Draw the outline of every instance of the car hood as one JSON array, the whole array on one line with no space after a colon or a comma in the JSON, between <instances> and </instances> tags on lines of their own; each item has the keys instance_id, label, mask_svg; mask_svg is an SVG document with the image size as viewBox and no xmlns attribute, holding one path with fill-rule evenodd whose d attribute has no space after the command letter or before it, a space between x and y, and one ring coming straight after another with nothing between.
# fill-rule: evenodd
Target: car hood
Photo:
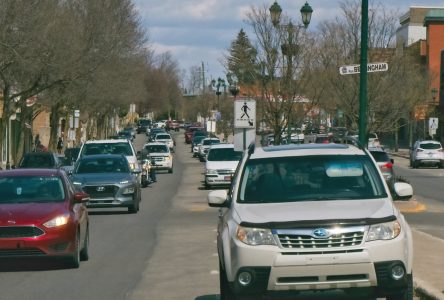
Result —
<instances>
[{"instance_id":1,"label":"car hood","mask_svg":"<svg viewBox=\"0 0 444 300\"><path fill-rule=\"evenodd\" d=\"M127 173L92 173L90 174L74 174L72 178L73 183L74 182L79 182L82 184L113 184L118 183L124 181L133 181L133 176Z\"/></svg>"},{"instance_id":2,"label":"car hood","mask_svg":"<svg viewBox=\"0 0 444 300\"><path fill-rule=\"evenodd\" d=\"M206 169L214 170L227 169L232 169L232 170L236 169L237 165L238 165L238 161L207 161L206 164Z\"/></svg>"},{"instance_id":3,"label":"car hood","mask_svg":"<svg viewBox=\"0 0 444 300\"><path fill-rule=\"evenodd\" d=\"M28 203L6 204L0 204L0 226L2 226L40 224L44 222L48 221L52 218L67 211L65 202L56 202L58 203L50 202L51 203L45 202L47 203Z\"/></svg>"},{"instance_id":4,"label":"car hood","mask_svg":"<svg viewBox=\"0 0 444 300\"><path fill-rule=\"evenodd\" d=\"M242 204L236 203L235 210L239 223L243 222L252 223L276 223L306 221L320 221L324 222L330 220L336 222L340 220L362 220L375 218L375 219L393 216L395 213L394 205L390 199L386 198L384 199L329 201L312 201L285 203L257 204Z\"/></svg>"}]
</instances>

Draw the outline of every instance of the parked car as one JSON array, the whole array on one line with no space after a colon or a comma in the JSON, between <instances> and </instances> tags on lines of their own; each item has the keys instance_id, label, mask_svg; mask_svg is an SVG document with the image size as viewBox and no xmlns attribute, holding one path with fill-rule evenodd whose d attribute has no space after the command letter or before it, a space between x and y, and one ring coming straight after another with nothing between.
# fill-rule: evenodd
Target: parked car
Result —
<instances>
[{"instance_id":1,"label":"parked car","mask_svg":"<svg viewBox=\"0 0 444 300\"><path fill-rule=\"evenodd\" d=\"M193 135L195 131L202 131L204 130L203 127L195 127L191 126L187 128L184 134L185 138L185 142L188 144L190 144L194 135Z\"/></svg>"},{"instance_id":2,"label":"parked car","mask_svg":"<svg viewBox=\"0 0 444 300\"><path fill-rule=\"evenodd\" d=\"M388 154L383 148L379 147L369 147L368 149L371 154L375 160L383 175L385 180L389 186L389 188L392 188L394 184L395 180L395 176L393 168L394 163L394 159L390 158Z\"/></svg>"},{"instance_id":3,"label":"parked car","mask_svg":"<svg viewBox=\"0 0 444 300\"><path fill-rule=\"evenodd\" d=\"M381 144L378 135L375 133L371 133L369 134L368 143L368 147L381 147Z\"/></svg>"},{"instance_id":4,"label":"parked car","mask_svg":"<svg viewBox=\"0 0 444 300\"><path fill-rule=\"evenodd\" d=\"M140 174L141 168L138 162L136 152L132 144L129 140L125 139L115 139L113 140L90 140L85 142L82 146L79 153L79 158L82 158L83 156L99 154L121 154L125 155L130 165L130 170Z\"/></svg>"},{"instance_id":5,"label":"parked car","mask_svg":"<svg viewBox=\"0 0 444 300\"><path fill-rule=\"evenodd\" d=\"M314 143L330 143L334 140L333 139L332 135L324 134L316 134L316 137Z\"/></svg>"},{"instance_id":6,"label":"parked car","mask_svg":"<svg viewBox=\"0 0 444 300\"><path fill-rule=\"evenodd\" d=\"M329 143L275 146L264 148L250 147L237 168L230 190L218 190L208 193L209 206L225 208L218 219L217 245L219 261L220 300L255 299L284 295L289 298L303 291L324 291L328 289L340 289L352 295L353 299L378 298L413 300L413 247L410 227L395 205L390 192L374 161L365 149L350 145ZM413 197L412 185L403 182L395 182L394 189L401 198Z\"/></svg>"},{"instance_id":7,"label":"parked car","mask_svg":"<svg viewBox=\"0 0 444 300\"><path fill-rule=\"evenodd\" d=\"M218 144L221 142L219 138L204 138L199 145L197 156L198 156L200 161L202 161L202 162L206 160L206 156L211 145Z\"/></svg>"},{"instance_id":8,"label":"parked car","mask_svg":"<svg viewBox=\"0 0 444 300\"><path fill-rule=\"evenodd\" d=\"M421 141L416 141L414 145L410 150L410 167L417 168L423 165L431 166L436 166L439 168L444 168L444 151L440 142L432 140L425 140Z\"/></svg>"},{"instance_id":9,"label":"parked car","mask_svg":"<svg viewBox=\"0 0 444 300\"><path fill-rule=\"evenodd\" d=\"M53 152L29 152L24 155L21 160L18 166L20 168L60 168L62 165L59 160L57 154Z\"/></svg>"},{"instance_id":10,"label":"parked car","mask_svg":"<svg viewBox=\"0 0 444 300\"><path fill-rule=\"evenodd\" d=\"M100 208L121 207L127 207L129 213L138 213L141 199L141 188L138 176L141 171L132 171L125 156L121 154L100 154L98 155L89 155L81 157L77 162L74 168L71 179L74 184L90 195L90 199L86 206L91 207Z\"/></svg>"},{"instance_id":11,"label":"parked car","mask_svg":"<svg viewBox=\"0 0 444 300\"><path fill-rule=\"evenodd\" d=\"M0 211L4 212L1 217L2 221L0 228L0 257L22 257L27 256L65 258L71 267L78 268L81 260L89 260L89 223L88 212L85 204L89 199L86 193L77 191L68 178L65 172L57 169L15 169L0 172Z\"/></svg>"},{"instance_id":12,"label":"parked car","mask_svg":"<svg viewBox=\"0 0 444 300\"><path fill-rule=\"evenodd\" d=\"M206 138L206 136L200 135L199 136L195 136L192 141L191 146L191 150L193 154L193 157L197 157L198 152L199 148L200 143L201 145L202 140Z\"/></svg>"},{"instance_id":13,"label":"parked car","mask_svg":"<svg viewBox=\"0 0 444 300\"><path fill-rule=\"evenodd\" d=\"M152 168L158 170L168 170L169 173L173 173L173 156L168 146L165 143L153 142L152 143L148 143L144 145L141 153L141 159L148 158L151 160Z\"/></svg>"},{"instance_id":14,"label":"parked car","mask_svg":"<svg viewBox=\"0 0 444 300\"><path fill-rule=\"evenodd\" d=\"M235 151L233 144L213 144L209 149L206 161L205 168L205 175L204 182L206 188L211 188L217 186L230 186L232 177L242 156L243 151Z\"/></svg>"}]
</instances>

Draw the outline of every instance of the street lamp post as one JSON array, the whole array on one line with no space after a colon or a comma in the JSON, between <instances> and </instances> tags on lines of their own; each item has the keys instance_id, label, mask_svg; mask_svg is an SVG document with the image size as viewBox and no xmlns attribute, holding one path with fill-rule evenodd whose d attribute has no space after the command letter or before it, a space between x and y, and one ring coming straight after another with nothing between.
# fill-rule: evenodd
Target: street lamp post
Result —
<instances>
[{"instance_id":1,"label":"street lamp post","mask_svg":"<svg viewBox=\"0 0 444 300\"><path fill-rule=\"evenodd\" d=\"M362 145L368 145L367 128L367 65L368 31L368 0L362 0L361 37L361 49L360 72L360 88L359 93L360 97L359 116L359 140Z\"/></svg>"},{"instance_id":2,"label":"street lamp post","mask_svg":"<svg viewBox=\"0 0 444 300\"><path fill-rule=\"evenodd\" d=\"M313 11L312 7L306 2L300 10L302 20L302 24L294 25L291 21L285 25L281 25L280 21L282 10L279 4L275 1L269 10L271 19L273 26L277 28L282 27L287 29L288 37L288 44L281 45L282 54L287 57L287 74L288 84L291 83L293 67L293 56L295 56L298 50L297 44L294 44L293 40L294 32L295 27L307 29L310 23ZM290 144L291 142L291 126L290 121L291 111L289 111L287 121L287 143Z\"/></svg>"},{"instance_id":3,"label":"street lamp post","mask_svg":"<svg viewBox=\"0 0 444 300\"><path fill-rule=\"evenodd\" d=\"M217 81L213 79L211 82L213 87L216 87L217 103L217 111L220 111L220 96L222 93L221 89L222 87L225 91L226 87L225 80L219 77L217 80Z\"/></svg>"}]
</instances>

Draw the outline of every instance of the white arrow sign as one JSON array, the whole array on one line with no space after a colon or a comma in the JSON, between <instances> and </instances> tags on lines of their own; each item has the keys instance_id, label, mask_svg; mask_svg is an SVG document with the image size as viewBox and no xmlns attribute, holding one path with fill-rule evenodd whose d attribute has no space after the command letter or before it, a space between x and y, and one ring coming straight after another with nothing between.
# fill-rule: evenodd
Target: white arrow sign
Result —
<instances>
[{"instance_id":1,"label":"white arrow sign","mask_svg":"<svg viewBox=\"0 0 444 300\"><path fill-rule=\"evenodd\" d=\"M379 72L388 71L388 63L371 63L367 64L367 72ZM342 75L355 74L359 74L360 72L360 65L349 65L347 66L341 66L339 69L340 74Z\"/></svg>"}]
</instances>

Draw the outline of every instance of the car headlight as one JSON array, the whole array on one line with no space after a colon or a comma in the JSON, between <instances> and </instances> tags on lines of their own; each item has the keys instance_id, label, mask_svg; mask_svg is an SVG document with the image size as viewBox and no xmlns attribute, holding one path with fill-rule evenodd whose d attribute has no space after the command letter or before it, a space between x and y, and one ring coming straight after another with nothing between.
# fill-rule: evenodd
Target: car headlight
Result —
<instances>
[{"instance_id":1,"label":"car headlight","mask_svg":"<svg viewBox=\"0 0 444 300\"><path fill-rule=\"evenodd\" d=\"M237 232L237 238L242 242L248 245L254 246L261 245L276 245L276 243L273 237L271 230L267 229L257 228L250 228L239 226L238 225Z\"/></svg>"},{"instance_id":2,"label":"car headlight","mask_svg":"<svg viewBox=\"0 0 444 300\"><path fill-rule=\"evenodd\" d=\"M217 173L218 175L217 170L215 170L207 169L206 172L207 175L217 175Z\"/></svg>"},{"instance_id":3,"label":"car headlight","mask_svg":"<svg viewBox=\"0 0 444 300\"><path fill-rule=\"evenodd\" d=\"M401 226L400 224L397 220L395 221L379 224L375 224L370 226L367 238L367 241L384 240L390 240L395 238L399 235L401 231Z\"/></svg>"},{"instance_id":4,"label":"car headlight","mask_svg":"<svg viewBox=\"0 0 444 300\"><path fill-rule=\"evenodd\" d=\"M135 190L135 188L133 187L128 187L126 188L125 188L122 194L133 194Z\"/></svg>"},{"instance_id":5,"label":"car headlight","mask_svg":"<svg viewBox=\"0 0 444 300\"><path fill-rule=\"evenodd\" d=\"M48 228L52 228L62 226L67 224L69 220L69 214L65 214L56 217L44 223L43 225Z\"/></svg>"},{"instance_id":6,"label":"car headlight","mask_svg":"<svg viewBox=\"0 0 444 300\"><path fill-rule=\"evenodd\" d=\"M129 182L129 180L124 180L120 181L120 184L128 184Z\"/></svg>"},{"instance_id":7,"label":"car headlight","mask_svg":"<svg viewBox=\"0 0 444 300\"><path fill-rule=\"evenodd\" d=\"M76 185L81 185L82 183L81 182L73 181L73 184Z\"/></svg>"},{"instance_id":8,"label":"car headlight","mask_svg":"<svg viewBox=\"0 0 444 300\"><path fill-rule=\"evenodd\" d=\"M131 170L135 170L136 168L136 163L130 163L129 165Z\"/></svg>"}]
</instances>

